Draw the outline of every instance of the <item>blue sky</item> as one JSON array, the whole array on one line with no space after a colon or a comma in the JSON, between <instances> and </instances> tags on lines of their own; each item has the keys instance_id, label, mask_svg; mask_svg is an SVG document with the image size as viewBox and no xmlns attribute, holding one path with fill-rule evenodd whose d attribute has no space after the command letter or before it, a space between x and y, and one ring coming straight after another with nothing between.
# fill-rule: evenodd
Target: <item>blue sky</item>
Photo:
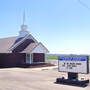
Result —
<instances>
[{"instance_id":1,"label":"blue sky","mask_svg":"<svg viewBox=\"0 0 90 90\"><path fill-rule=\"evenodd\" d=\"M79 3L78 0L0 0L0 38L19 35L18 34L19 30L22 23L22 15L25 8L26 14L26 22L25 22L28 26L30 32L37 40L41 42L48 48L51 53L56 53L75 54L90 54L90 10ZM90 7L90 0L80 0L83 2L89 7Z\"/></svg>"}]
</instances>

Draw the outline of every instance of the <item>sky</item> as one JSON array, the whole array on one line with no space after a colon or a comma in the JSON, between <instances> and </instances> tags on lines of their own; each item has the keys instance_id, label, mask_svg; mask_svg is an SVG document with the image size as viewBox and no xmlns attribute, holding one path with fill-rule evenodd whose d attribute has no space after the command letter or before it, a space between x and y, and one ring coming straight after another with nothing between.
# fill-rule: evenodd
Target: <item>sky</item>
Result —
<instances>
[{"instance_id":1,"label":"sky","mask_svg":"<svg viewBox=\"0 0 90 90\"><path fill-rule=\"evenodd\" d=\"M0 38L9 37L18 35L18 33L20 30L20 26L22 25L23 19L23 11L25 10L26 17L25 24L28 25L28 29L31 34L40 42L41 42L47 47L50 52L50 53L69 54L90 54L90 8L90 0L81 0L82 4L78 1L80 0L0 0Z\"/></svg>"}]
</instances>

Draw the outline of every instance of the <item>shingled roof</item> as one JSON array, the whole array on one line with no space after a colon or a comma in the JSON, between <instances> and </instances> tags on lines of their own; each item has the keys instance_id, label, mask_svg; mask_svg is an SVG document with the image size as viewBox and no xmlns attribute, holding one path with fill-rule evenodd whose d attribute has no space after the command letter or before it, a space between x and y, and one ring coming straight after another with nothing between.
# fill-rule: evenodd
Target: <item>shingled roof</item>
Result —
<instances>
[{"instance_id":1,"label":"shingled roof","mask_svg":"<svg viewBox=\"0 0 90 90\"><path fill-rule=\"evenodd\" d=\"M40 44L42 44L42 45L47 51L48 52L49 52L47 48L44 46L43 45L41 42L40 43L32 41L31 39L26 39L25 41L18 46L15 50L18 50L15 52L24 53L31 53L32 51L33 49L34 51L34 47L35 48ZM13 52L9 50L13 45L14 44L16 43L18 36L15 36L15 37L1 38L0 41L0 53L11 53ZM20 38L19 42L21 40ZM28 42L28 43L27 44L27 42ZM21 47L21 48L20 49L20 47Z\"/></svg>"},{"instance_id":2,"label":"shingled roof","mask_svg":"<svg viewBox=\"0 0 90 90\"><path fill-rule=\"evenodd\" d=\"M17 37L9 37L7 38L1 38L0 41L0 53L10 53L9 49L13 44L15 41Z\"/></svg>"},{"instance_id":3,"label":"shingled roof","mask_svg":"<svg viewBox=\"0 0 90 90\"><path fill-rule=\"evenodd\" d=\"M17 40L17 36L15 37L2 38L0 39L0 53L11 53L11 51L9 51L9 49L16 41ZM23 50L24 50L24 52L28 52L28 51L30 52L38 43L31 43L30 45L28 44L28 46L25 47L25 48L23 48L23 50L21 50L23 52ZM29 41L29 40L28 41ZM26 43L26 42L25 42ZM22 44L21 45L22 45ZM26 49L25 48L26 48ZM25 49L25 50L24 49Z\"/></svg>"}]
</instances>

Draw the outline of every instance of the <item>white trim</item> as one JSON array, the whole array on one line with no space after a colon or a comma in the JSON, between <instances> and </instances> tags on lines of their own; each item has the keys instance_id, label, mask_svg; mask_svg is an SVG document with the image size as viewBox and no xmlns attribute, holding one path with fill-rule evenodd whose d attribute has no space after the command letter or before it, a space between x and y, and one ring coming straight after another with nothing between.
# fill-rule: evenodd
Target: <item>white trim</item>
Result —
<instances>
[{"instance_id":1,"label":"white trim","mask_svg":"<svg viewBox=\"0 0 90 90\"><path fill-rule=\"evenodd\" d=\"M21 40L12 46L10 47L8 51L12 51L13 50L19 45L23 42L24 42L25 39L29 39L29 38L34 40L34 41L38 43L38 41L30 34L27 35Z\"/></svg>"},{"instance_id":2,"label":"white trim","mask_svg":"<svg viewBox=\"0 0 90 90\"><path fill-rule=\"evenodd\" d=\"M9 50L10 51L11 51L23 42L29 35L26 36L21 40L12 46Z\"/></svg>"},{"instance_id":3,"label":"white trim","mask_svg":"<svg viewBox=\"0 0 90 90\"><path fill-rule=\"evenodd\" d=\"M30 65L32 62L31 53L30 56Z\"/></svg>"},{"instance_id":4,"label":"white trim","mask_svg":"<svg viewBox=\"0 0 90 90\"><path fill-rule=\"evenodd\" d=\"M45 47L44 46L42 43L39 43L32 51L31 53L48 53L49 52L47 48Z\"/></svg>"},{"instance_id":5,"label":"white trim","mask_svg":"<svg viewBox=\"0 0 90 90\"><path fill-rule=\"evenodd\" d=\"M27 53L26 54L26 64L31 64L32 63L31 54ZM30 57L27 56L28 54L29 56Z\"/></svg>"},{"instance_id":6,"label":"white trim","mask_svg":"<svg viewBox=\"0 0 90 90\"><path fill-rule=\"evenodd\" d=\"M31 58L33 64L33 53L31 53Z\"/></svg>"}]
</instances>

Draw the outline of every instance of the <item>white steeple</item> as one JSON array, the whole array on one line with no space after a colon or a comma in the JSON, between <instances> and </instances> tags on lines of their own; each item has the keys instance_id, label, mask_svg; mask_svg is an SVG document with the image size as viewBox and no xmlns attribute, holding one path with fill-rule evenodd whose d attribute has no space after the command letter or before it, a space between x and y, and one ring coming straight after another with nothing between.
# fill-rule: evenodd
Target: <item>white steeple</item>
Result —
<instances>
[{"instance_id":1,"label":"white steeple","mask_svg":"<svg viewBox=\"0 0 90 90\"><path fill-rule=\"evenodd\" d=\"M24 36L29 35L29 31L28 30L27 31L28 27L29 26L25 25L26 16L25 18L25 10L23 13L23 24L21 26L21 30L19 32L19 37L26 37Z\"/></svg>"}]
</instances>

